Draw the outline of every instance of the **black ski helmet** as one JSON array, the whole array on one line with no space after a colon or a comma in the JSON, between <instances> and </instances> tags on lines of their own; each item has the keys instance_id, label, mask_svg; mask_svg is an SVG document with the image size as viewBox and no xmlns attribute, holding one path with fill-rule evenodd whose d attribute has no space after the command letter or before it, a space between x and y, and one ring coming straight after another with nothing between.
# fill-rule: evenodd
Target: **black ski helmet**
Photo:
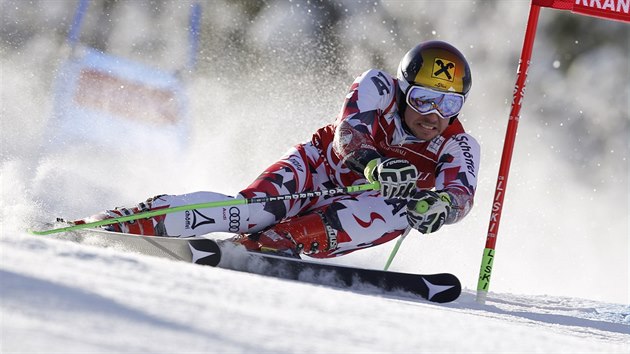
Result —
<instances>
[{"instance_id":1,"label":"black ski helmet","mask_svg":"<svg viewBox=\"0 0 630 354\"><path fill-rule=\"evenodd\" d=\"M461 93L466 98L472 85L471 71L467 61L460 51L448 43L441 41L428 41L419 44L407 52L400 62L397 72L397 76L399 88L397 101L401 117L406 109L406 94L411 86L421 86L440 91Z\"/></svg>"}]
</instances>

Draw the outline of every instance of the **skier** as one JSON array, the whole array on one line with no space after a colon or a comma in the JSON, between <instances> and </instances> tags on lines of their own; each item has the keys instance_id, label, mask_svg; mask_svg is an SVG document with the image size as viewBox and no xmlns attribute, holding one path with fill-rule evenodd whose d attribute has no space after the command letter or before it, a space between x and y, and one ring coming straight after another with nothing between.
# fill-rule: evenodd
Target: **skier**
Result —
<instances>
[{"instance_id":1,"label":"skier","mask_svg":"<svg viewBox=\"0 0 630 354\"><path fill-rule=\"evenodd\" d=\"M411 227L424 234L434 233L445 224L452 224L462 220L472 207L479 165L480 148L475 138L466 133L458 117L471 87L471 72L466 59L456 48L446 42L430 41L417 45L404 55L399 65L396 78L382 71L374 69L366 71L353 82L335 123L324 126L315 132L311 140L293 147L275 163L270 166L250 185L239 193L235 198L250 198L294 193L380 181L380 190L351 194L275 201L186 211L110 225L109 230L136 234L181 237L197 236L214 232L230 232L238 235L233 239L252 251L284 253L295 256L301 253L318 258L334 257L387 242L404 234ZM213 192L196 192L183 195L163 195L152 198L134 208L116 208L76 222L77 224L189 204L226 200L233 197ZM428 203L428 210L418 211L416 207L422 201Z\"/></svg>"}]
</instances>

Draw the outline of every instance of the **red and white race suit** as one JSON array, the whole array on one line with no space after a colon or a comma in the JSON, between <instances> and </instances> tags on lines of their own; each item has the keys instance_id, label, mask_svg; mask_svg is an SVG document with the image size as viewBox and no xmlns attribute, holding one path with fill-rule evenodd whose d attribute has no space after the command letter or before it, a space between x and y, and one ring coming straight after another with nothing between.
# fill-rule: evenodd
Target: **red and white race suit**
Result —
<instances>
[{"instance_id":1,"label":"red and white race suit","mask_svg":"<svg viewBox=\"0 0 630 354\"><path fill-rule=\"evenodd\" d=\"M323 127L316 131L311 140L293 147L282 157L263 172L249 187L240 192L238 198L248 198L278 195L368 183L362 173L361 152L376 153L381 156L406 159L417 168L419 174L418 189L435 189L449 193L453 205L445 223L451 224L461 220L471 209L477 181L480 148L475 138L465 132L459 120L455 118L442 134L429 141L421 141L406 130L399 114L396 101L397 81L388 74L378 70L369 70L357 78L351 86L336 122ZM156 229L137 233L164 234L175 236L189 236L217 232L252 233L260 231L283 220L313 212L321 212L328 233L330 249L311 255L317 257L333 257L387 242L403 234L409 226L406 216L406 200L382 198L377 190L362 193L290 200L179 212L160 217L153 222ZM231 197L211 192L197 192L180 196L162 195L150 201L150 209L227 199Z\"/></svg>"}]
</instances>

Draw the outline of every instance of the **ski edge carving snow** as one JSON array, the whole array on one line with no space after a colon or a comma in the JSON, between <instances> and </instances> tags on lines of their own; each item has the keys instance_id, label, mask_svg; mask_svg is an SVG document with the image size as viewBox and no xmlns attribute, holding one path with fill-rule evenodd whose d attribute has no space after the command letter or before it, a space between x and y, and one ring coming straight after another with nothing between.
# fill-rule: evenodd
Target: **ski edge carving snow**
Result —
<instances>
[{"instance_id":1,"label":"ski edge carving snow","mask_svg":"<svg viewBox=\"0 0 630 354\"><path fill-rule=\"evenodd\" d=\"M403 273L372 269L358 268L334 264L278 256L272 254L248 252L242 247L225 240L218 240L200 237L184 238L133 235L108 231L100 229L87 229L70 233L79 236L77 241L83 243L92 238L91 244L103 247L114 247L127 251L169 259L191 262L197 264L236 270L268 276L342 288L363 288L367 285L385 292L400 291L410 293L435 303L444 303L456 300L461 293L461 283L455 275L449 273L427 274Z\"/></svg>"}]
</instances>

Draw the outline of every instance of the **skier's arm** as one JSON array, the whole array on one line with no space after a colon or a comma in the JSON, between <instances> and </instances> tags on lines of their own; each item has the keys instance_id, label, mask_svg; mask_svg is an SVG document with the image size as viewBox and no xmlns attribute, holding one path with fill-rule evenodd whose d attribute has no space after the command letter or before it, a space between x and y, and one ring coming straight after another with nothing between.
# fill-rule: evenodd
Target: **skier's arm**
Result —
<instances>
[{"instance_id":1,"label":"skier's arm","mask_svg":"<svg viewBox=\"0 0 630 354\"><path fill-rule=\"evenodd\" d=\"M381 156L374 146L374 141L371 135L363 132L368 128L359 123L354 127L345 119L339 125L335 133L335 146L345 165L358 174L364 175L369 182L380 182L381 195L386 198L408 198L415 190L415 183L418 177L417 169L406 160L398 158L388 158ZM372 111L361 115L366 116L372 116L376 113ZM374 120L370 117L367 121ZM350 119L356 119L356 116Z\"/></svg>"},{"instance_id":2,"label":"skier's arm","mask_svg":"<svg viewBox=\"0 0 630 354\"><path fill-rule=\"evenodd\" d=\"M379 117L391 104L395 96L395 85L391 76L378 70L371 69L365 72L355 79L348 92L336 123L333 147L335 152L346 166L355 172L362 174L369 162L383 156L378 152L374 138L374 133L378 126Z\"/></svg>"},{"instance_id":3,"label":"skier's arm","mask_svg":"<svg viewBox=\"0 0 630 354\"><path fill-rule=\"evenodd\" d=\"M445 192L449 195L451 203L451 209L445 221L446 224L453 224L463 219L472 208L474 201L474 196L477 185L477 180L480 158L480 147L477 141L470 135L465 133L454 136L446 142L438 160L436 172L436 190Z\"/></svg>"},{"instance_id":4,"label":"skier's arm","mask_svg":"<svg viewBox=\"0 0 630 354\"><path fill-rule=\"evenodd\" d=\"M407 205L408 212L407 217L410 226L424 234L428 234L436 231L445 224L452 224L458 222L466 216L473 206L479 163L480 147L476 140L468 134L460 134L447 141L440 155L436 172L436 191L420 190L413 195Z\"/></svg>"},{"instance_id":5,"label":"skier's arm","mask_svg":"<svg viewBox=\"0 0 630 354\"><path fill-rule=\"evenodd\" d=\"M375 119L376 111L361 113L359 117L354 116L343 120L336 127L333 147L343 163L349 168L355 172L362 175L369 162L382 157L375 147L375 143L370 130L365 124L361 123L361 116L372 116L368 119Z\"/></svg>"}]
</instances>

